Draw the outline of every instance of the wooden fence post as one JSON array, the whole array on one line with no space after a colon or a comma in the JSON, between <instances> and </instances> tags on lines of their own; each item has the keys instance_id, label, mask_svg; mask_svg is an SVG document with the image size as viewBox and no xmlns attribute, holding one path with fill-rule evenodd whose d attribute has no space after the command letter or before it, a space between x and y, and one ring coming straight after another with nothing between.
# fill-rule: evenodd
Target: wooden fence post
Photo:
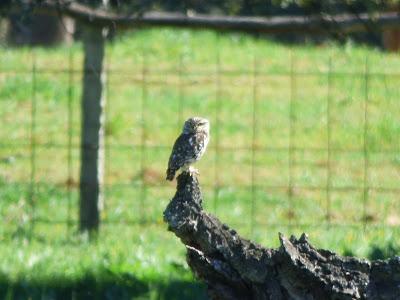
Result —
<instances>
[{"instance_id":1,"label":"wooden fence post","mask_svg":"<svg viewBox=\"0 0 400 300\"><path fill-rule=\"evenodd\" d=\"M104 168L104 111L105 99L103 91L103 82L104 78L103 63L105 40L104 28L86 25L82 26L82 37L84 48L84 64L83 87L81 103L82 107L81 144L80 192L80 230L91 232L98 230L100 221L100 213L103 201L102 197L102 188Z\"/></svg>"}]
</instances>

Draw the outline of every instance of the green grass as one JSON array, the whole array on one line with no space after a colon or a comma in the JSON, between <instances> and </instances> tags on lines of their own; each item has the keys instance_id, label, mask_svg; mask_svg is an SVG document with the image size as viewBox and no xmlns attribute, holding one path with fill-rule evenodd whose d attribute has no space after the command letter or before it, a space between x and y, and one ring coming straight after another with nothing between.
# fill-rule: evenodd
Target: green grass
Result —
<instances>
[{"instance_id":1,"label":"green grass","mask_svg":"<svg viewBox=\"0 0 400 300\"><path fill-rule=\"evenodd\" d=\"M393 254L398 247L400 212L397 191L400 175L400 113L398 80L400 56L354 45L289 46L240 34L217 35L212 32L158 29L139 31L122 37L107 46L108 83L107 91L105 209L102 214L103 225L97 243L90 243L76 233L78 197L81 74L82 54L80 45L47 49L0 49L0 215L3 221L0 227L0 281L13 284L75 286L80 282L95 280L100 287L112 282L145 297L169 297L168 282L190 286L193 279L185 263L183 247L162 222L162 212L174 192L174 184L164 182L164 173L171 146L187 116L200 115L211 119L211 141L207 153L199 164L206 208L244 236L270 247L278 246L278 232L298 235L305 230L315 245L344 254L353 254L361 257ZM69 62L77 72L60 72L69 68ZM30 146L31 140L36 144L33 157ZM365 177L365 152L367 152L367 173ZM364 178L369 189L365 198ZM126 282L138 282L132 289ZM4 288L5 293L12 294L13 289ZM329 194L325 191L328 184L332 188ZM290 184L294 187L291 195L288 190ZM70 135L72 148L67 148ZM36 119L32 124L32 111ZM146 84L141 81L144 73ZM30 184L33 175L35 185Z\"/></svg>"}]
</instances>

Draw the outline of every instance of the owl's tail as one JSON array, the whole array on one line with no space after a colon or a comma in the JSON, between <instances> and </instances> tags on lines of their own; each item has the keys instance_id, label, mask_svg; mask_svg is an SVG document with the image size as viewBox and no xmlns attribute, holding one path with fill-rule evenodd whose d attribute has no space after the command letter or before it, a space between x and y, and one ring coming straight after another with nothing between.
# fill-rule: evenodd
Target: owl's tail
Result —
<instances>
[{"instance_id":1,"label":"owl's tail","mask_svg":"<svg viewBox=\"0 0 400 300\"><path fill-rule=\"evenodd\" d=\"M172 181L174 178L176 171L175 169L169 168L168 168L166 172L167 176L166 175L166 180Z\"/></svg>"}]
</instances>

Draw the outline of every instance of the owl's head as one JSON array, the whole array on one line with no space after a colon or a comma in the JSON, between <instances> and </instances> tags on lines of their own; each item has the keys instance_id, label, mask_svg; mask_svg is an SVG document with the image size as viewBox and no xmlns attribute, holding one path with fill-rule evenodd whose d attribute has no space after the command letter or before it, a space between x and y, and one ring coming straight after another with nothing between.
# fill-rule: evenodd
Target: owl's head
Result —
<instances>
[{"instance_id":1,"label":"owl's head","mask_svg":"<svg viewBox=\"0 0 400 300\"><path fill-rule=\"evenodd\" d=\"M189 134L190 133L203 132L208 133L210 125L208 120L204 118L198 117L191 117L185 121L183 128L183 133Z\"/></svg>"}]
</instances>

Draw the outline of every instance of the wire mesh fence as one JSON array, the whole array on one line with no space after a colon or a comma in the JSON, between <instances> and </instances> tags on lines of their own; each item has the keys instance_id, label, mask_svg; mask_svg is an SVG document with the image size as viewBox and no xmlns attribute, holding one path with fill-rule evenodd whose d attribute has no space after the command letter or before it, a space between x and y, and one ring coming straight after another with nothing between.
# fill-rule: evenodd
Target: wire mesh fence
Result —
<instances>
[{"instance_id":1,"label":"wire mesh fence","mask_svg":"<svg viewBox=\"0 0 400 300\"><path fill-rule=\"evenodd\" d=\"M399 73L362 54L352 61L338 54L309 60L303 50L285 48L285 53L275 58L253 50L243 61L234 62L235 50L224 52L218 34L214 50L206 62L192 62L182 53L177 54L175 62L166 61L144 50L136 53L134 59L124 54L115 54L117 46L110 47L107 52L105 91L106 95L104 207L101 214L101 224L137 224L145 226L162 223L162 211L174 191L174 186L163 179L171 148L186 118L196 114L211 120L211 140L208 150L198 165L206 208L216 214L225 222L252 235L256 226L361 226L397 226L400 222L398 198L400 133L398 122L400 115L398 80ZM48 57L45 49L24 51L0 69L2 130L0 134L2 213L4 220L2 231L10 236L20 233L25 237L46 231L42 228L60 226L60 232L70 236L78 225L80 127L81 55L75 47Z\"/></svg>"}]
</instances>

